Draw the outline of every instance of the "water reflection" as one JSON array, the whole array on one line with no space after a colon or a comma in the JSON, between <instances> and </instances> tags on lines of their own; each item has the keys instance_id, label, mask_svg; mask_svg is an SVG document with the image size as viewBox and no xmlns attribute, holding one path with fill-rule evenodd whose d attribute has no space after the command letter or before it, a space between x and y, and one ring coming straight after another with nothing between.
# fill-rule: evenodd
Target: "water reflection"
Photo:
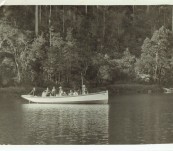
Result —
<instances>
[{"instance_id":1,"label":"water reflection","mask_svg":"<svg viewBox=\"0 0 173 151\"><path fill-rule=\"evenodd\" d=\"M125 96L117 97L116 99L117 101L111 105L110 109L110 113L111 121L109 125L110 126L109 131L110 136L109 141L110 144L143 144L166 143L173 143L173 111L172 113L173 105L172 96L166 95L139 95L137 96Z\"/></svg>"},{"instance_id":2,"label":"water reflection","mask_svg":"<svg viewBox=\"0 0 173 151\"><path fill-rule=\"evenodd\" d=\"M23 128L23 144L108 144L108 123L109 105L69 105L37 104L23 104L22 106L23 124L22 122Z\"/></svg>"},{"instance_id":3,"label":"water reflection","mask_svg":"<svg viewBox=\"0 0 173 151\"><path fill-rule=\"evenodd\" d=\"M165 143L173 143L173 94L167 95L162 94L152 95L145 94L113 96L110 100L110 105L80 105L36 104L22 104L24 100L9 94L4 94L0 93L0 144L73 144L142 144Z\"/></svg>"},{"instance_id":4,"label":"water reflection","mask_svg":"<svg viewBox=\"0 0 173 151\"><path fill-rule=\"evenodd\" d=\"M20 141L22 137L22 131L21 133L22 126L21 124L22 120L21 109L20 102L16 101L12 95L10 94L7 95L6 93L0 93L0 144L18 144L22 143Z\"/></svg>"}]
</instances>

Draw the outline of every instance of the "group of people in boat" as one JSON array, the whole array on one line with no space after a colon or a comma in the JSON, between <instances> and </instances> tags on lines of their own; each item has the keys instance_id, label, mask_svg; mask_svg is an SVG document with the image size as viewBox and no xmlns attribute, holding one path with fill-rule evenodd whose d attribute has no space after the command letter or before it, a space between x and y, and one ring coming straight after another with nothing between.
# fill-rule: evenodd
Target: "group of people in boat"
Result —
<instances>
[{"instance_id":1,"label":"group of people in boat","mask_svg":"<svg viewBox=\"0 0 173 151\"><path fill-rule=\"evenodd\" d=\"M76 96L80 94L84 95L88 93L87 89L85 85L82 85L82 91L78 90L70 90L69 93L67 93L64 91L63 90L61 86L60 85L59 90L58 94L57 91L55 87L53 86L52 90L50 91L48 87L47 88L47 89L42 92L42 97L51 96ZM35 86L29 94L31 95L35 95L36 90Z\"/></svg>"}]
</instances>

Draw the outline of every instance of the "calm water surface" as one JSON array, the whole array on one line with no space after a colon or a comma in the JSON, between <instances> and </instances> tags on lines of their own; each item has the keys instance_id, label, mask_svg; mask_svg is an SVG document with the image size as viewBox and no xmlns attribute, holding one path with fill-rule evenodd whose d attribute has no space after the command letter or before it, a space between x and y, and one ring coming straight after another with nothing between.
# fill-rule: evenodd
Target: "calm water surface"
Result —
<instances>
[{"instance_id":1,"label":"calm water surface","mask_svg":"<svg viewBox=\"0 0 173 151\"><path fill-rule=\"evenodd\" d=\"M154 95L145 94L117 96L112 96L109 101L109 105L75 105L29 104L19 97L9 94L0 93L0 144L73 144L134 144L173 143L173 94L164 94Z\"/></svg>"}]
</instances>

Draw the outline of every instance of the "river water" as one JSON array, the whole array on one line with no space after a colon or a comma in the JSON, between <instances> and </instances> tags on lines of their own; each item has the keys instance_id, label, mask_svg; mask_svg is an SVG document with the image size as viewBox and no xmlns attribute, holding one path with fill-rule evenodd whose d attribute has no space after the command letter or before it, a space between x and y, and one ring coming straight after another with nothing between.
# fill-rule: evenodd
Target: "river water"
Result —
<instances>
[{"instance_id":1,"label":"river water","mask_svg":"<svg viewBox=\"0 0 173 151\"><path fill-rule=\"evenodd\" d=\"M112 96L109 101L109 105L81 105L35 104L29 104L21 98L10 94L0 93L0 144L32 144L30 145L39 144L144 144L167 143L173 143L173 94L147 94Z\"/></svg>"}]
</instances>

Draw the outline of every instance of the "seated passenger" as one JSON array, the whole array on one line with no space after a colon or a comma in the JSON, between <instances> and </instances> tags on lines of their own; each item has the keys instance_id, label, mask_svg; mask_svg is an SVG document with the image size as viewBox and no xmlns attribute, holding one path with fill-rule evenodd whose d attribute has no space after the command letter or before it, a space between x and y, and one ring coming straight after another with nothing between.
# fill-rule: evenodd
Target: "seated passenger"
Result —
<instances>
[{"instance_id":1,"label":"seated passenger","mask_svg":"<svg viewBox=\"0 0 173 151\"><path fill-rule=\"evenodd\" d=\"M47 86L47 89L42 92L42 96L49 96L50 94L49 88Z\"/></svg>"},{"instance_id":2,"label":"seated passenger","mask_svg":"<svg viewBox=\"0 0 173 151\"><path fill-rule=\"evenodd\" d=\"M86 89L85 85L82 85L82 95L85 95L86 93Z\"/></svg>"},{"instance_id":3,"label":"seated passenger","mask_svg":"<svg viewBox=\"0 0 173 151\"><path fill-rule=\"evenodd\" d=\"M59 96L62 96L63 94L63 90L61 86L59 88Z\"/></svg>"},{"instance_id":4,"label":"seated passenger","mask_svg":"<svg viewBox=\"0 0 173 151\"><path fill-rule=\"evenodd\" d=\"M42 93L42 97L46 97L46 92L44 90Z\"/></svg>"},{"instance_id":5,"label":"seated passenger","mask_svg":"<svg viewBox=\"0 0 173 151\"><path fill-rule=\"evenodd\" d=\"M73 96L73 91L71 89L68 95L70 96Z\"/></svg>"},{"instance_id":6,"label":"seated passenger","mask_svg":"<svg viewBox=\"0 0 173 151\"><path fill-rule=\"evenodd\" d=\"M79 88L77 91L78 95L82 94L81 93L81 90Z\"/></svg>"},{"instance_id":7,"label":"seated passenger","mask_svg":"<svg viewBox=\"0 0 173 151\"><path fill-rule=\"evenodd\" d=\"M64 90L63 95L63 96L67 96L66 92Z\"/></svg>"},{"instance_id":8,"label":"seated passenger","mask_svg":"<svg viewBox=\"0 0 173 151\"><path fill-rule=\"evenodd\" d=\"M33 95L34 97L35 93L36 90L34 86L33 88L29 94L29 95Z\"/></svg>"},{"instance_id":9,"label":"seated passenger","mask_svg":"<svg viewBox=\"0 0 173 151\"><path fill-rule=\"evenodd\" d=\"M73 95L76 96L78 95L78 92L76 91L74 91Z\"/></svg>"},{"instance_id":10,"label":"seated passenger","mask_svg":"<svg viewBox=\"0 0 173 151\"><path fill-rule=\"evenodd\" d=\"M56 96L56 90L54 86L51 92L52 96Z\"/></svg>"}]
</instances>

